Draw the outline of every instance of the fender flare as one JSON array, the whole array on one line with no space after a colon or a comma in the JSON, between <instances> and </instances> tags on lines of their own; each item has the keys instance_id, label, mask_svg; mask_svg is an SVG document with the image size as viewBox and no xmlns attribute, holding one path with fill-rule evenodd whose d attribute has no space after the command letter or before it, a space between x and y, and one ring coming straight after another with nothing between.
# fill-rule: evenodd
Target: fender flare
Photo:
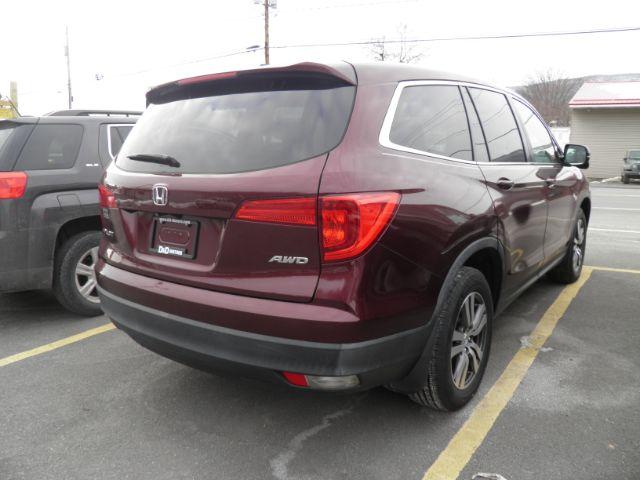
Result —
<instances>
[{"instance_id":1,"label":"fender flare","mask_svg":"<svg viewBox=\"0 0 640 480\"><path fill-rule=\"evenodd\" d=\"M435 338L433 334L433 320L438 314L445 300L446 292L449 291L459 270L463 267L467 260L479 251L489 248L496 250L500 256L502 264L502 273L503 279L505 274L504 265L504 249L500 241L495 237L484 237L474 241L465 248L458 256L449 269L440 289L436 305L434 309L432 317L428 324L428 337L423 352L413 367L404 378L387 386L391 390L401 393L413 393L419 390L423 387ZM498 306L494 306L495 311Z\"/></svg>"}]
</instances>

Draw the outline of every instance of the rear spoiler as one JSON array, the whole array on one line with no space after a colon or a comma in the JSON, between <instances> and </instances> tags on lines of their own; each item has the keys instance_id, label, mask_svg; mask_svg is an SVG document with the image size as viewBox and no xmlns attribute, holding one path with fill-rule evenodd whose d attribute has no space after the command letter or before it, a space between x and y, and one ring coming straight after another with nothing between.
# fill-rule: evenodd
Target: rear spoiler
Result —
<instances>
[{"instance_id":1,"label":"rear spoiler","mask_svg":"<svg viewBox=\"0 0 640 480\"><path fill-rule=\"evenodd\" d=\"M217 91L221 93L228 93L232 91L255 91L260 88L257 84L280 79L293 79L303 81L315 81L323 84L337 86L357 85L357 80L353 66L345 62L333 65L307 62L285 66L262 67L253 69L217 73L187 78L163 84L149 90L146 95L147 105L151 103L164 103L181 98L191 98L205 95L204 91Z\"/></svg>"}]
</instances>

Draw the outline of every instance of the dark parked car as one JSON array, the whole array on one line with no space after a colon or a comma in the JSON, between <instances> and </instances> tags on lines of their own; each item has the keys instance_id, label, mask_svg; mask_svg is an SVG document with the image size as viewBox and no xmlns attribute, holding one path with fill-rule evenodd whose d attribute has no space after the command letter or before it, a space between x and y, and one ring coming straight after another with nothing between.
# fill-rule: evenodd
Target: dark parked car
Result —
<instances>
[{"instance_id":1,"label":"dark parked car","mask_svg":"<svg viewBox=\"0 0 640 480\"><path fill-rule=\"evenodd\" d=\"M631 179L640 179L640 148L638 149L633 149L627 151L623 160L624 164L621 173L621 179L623 183L628 184Z\"/></svg>"},{"instance_id":2,"label":"dark parked car","mask_svg":"<svg viewBox=\"0 0 640 480\"><path fill-rule=\"evenodd\" d=\"M64 110L40 117L24 117L0 122L0 293L52 288L61 304L77 314L96 315L101 313L95 282L94 270L100 233L98 184L105 168L117 153L140 113L106 111Z\"/></svg>"},{"instance_id":3,"label":"dark parked car","mask_svg":"<svg viewBox=\"0 0 640 480\"><path fill-rule=\"evenodd\" d=\"M489 358L493 317L546 272L562 282L574 282L581 273L590 207L588 184L580 169L589 166L587 148L569 144L562 153L537 112L518 95L455 75L409 66L304 63L285 67L232 72L186 79L156 87L147 94L148 108L106 173L101 191L104 233L97 270L99 293L108 316L138 343L165 356L198 367L266 378L298 387L322 390L356 390L381 385L408 394L418 403L445 410L459 409L475 394Z\"/></svg>"}]
</instances>

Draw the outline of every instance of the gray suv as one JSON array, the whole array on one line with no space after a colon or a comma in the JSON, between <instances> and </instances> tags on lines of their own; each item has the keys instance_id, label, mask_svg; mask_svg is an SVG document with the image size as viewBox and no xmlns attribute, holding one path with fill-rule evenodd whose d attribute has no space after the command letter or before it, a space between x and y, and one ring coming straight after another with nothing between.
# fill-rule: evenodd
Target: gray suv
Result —
<instances>
[{"instance_id":1,"label":"gray suv","mask_svg":"<svg viewBox=\"0 0 640 480\"><path fill-rule=\"evenodd\" d=\"M98 184L107 165L113 160L140 113L136 112L109 111L65 110L38 117L20 117L16 119L0 121L0 293L51 288L62 305L73 312L84 315L96 315L101 313L99 300L95 287L94 265L96 261L101 229L99 210Z\"/></svg>"},{"instance_id":2,"label":"gray suv","mask_svg":"<svg viewBox=\"0 0 640 480\"><path fill-rule=\"evenodd\" d=\"M640 179L640 148L632 149L627 151L623 159L624 163L621 173L621 179L623 183L628 184L631 179Z\"/></svg>"}]
</instances>

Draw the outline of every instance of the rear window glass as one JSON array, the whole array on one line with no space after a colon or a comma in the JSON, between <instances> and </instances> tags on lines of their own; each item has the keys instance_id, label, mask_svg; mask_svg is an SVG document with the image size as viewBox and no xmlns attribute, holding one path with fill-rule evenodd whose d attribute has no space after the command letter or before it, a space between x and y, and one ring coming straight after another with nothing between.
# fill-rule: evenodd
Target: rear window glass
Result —
<instances>
[{"instance_id":1,"label":"rear window glass","mask_svg":"<svg viewBox=\"0 0 640 480\"><path fill-rule=\"evenodd\" d=\"M40 124L36 126L29 140L23 149L16 165L17 170L34 170L67 169L73 167L82 141L83 127L79 125L63 124L55 124L44 125Z\"/></svg>"},{"instance_id":2,"label":"rear window glass","mask_svg":"<svg viewBox=\"0 0 640 480\"><path fill-rule=\"evenodd\" d=\"M491 159L494 162L525 162L526 159L520 134L513 114L505 96L500 93L481 89L469 88L471 95L482 124Z\"/></svg>"},{"instance_id":3,"label":"rear window glass","mask_svg":"<svg viewBox=\"0 0 640 480\"><path fill-rule=\"evenodd\" d=\"M449 157L467 160L472 160L472 150L467 118L458 86L434 86L413 86L404 88L399 100L389 135L389 140L397 145L408 147L427 153L432 153Z\"/></svg>"},{"instance_id":4,"label":"rear window glass","mask_svg":"<svg viewBox=\"0 0 640 480\"><path fill-rule=\"evenodd\" d=\"M0 171L8 171L12 170L18 154L29 134L33 128L33 125L2 121L0 124Z\"/></svg>"},{"instance_id":5,"label":"rear window glass","mask_svg":"<svg viewBox=\"0 0 640 480\"><path fill-rule=\"evenodd\" d=\"M226 174L266 169L290 164L326 153L339 143L347 126L355 92L355 86L324 89L263 91L228 94L179 100L168 103L150 105L142 116L125 142L116 160L118 167L129 171L154 173L165 172ZM171 156L181 163L179 168L158 164L131 160L128 156L138 154L158 154Z\"/></svg>"}]
</instances>

